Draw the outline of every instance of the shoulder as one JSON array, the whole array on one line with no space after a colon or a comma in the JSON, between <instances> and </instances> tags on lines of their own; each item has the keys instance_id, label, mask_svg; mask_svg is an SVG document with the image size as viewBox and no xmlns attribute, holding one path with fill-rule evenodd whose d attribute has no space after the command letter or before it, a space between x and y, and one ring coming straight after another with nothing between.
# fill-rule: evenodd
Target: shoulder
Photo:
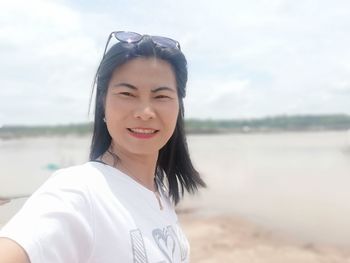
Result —
<instances>
[{"instance_id":1,"label":"shoulder","mask_svg":"<svg viewBox=\"0 0 350 263\"><path fill-rule=\"evenodd\" d=\"M56 188L61 187L68 187L70 186L83 187L95 181L99 177L103 176L99 170L91 163L87 162L87 163L83 164L60 169L54 172L44 184L44 186L51 186Z\"/></svg>"},{"instance_id":2,"label":"shoulder","mask_svg":"<svg viewBox=\"0 0 350 263\"><path fill-rule=\"evenodd\" d=\"M93 175L94 173L95 175L97 170L94 164L90 162L89 162L79 165L72 166L65 168L59 169L52 174L51 178L59 179L64 178L69 178L73 180L76 180L87 179L87 177Z\"/></svg>"},{"instance_id":3,"label":"shoulder","mask_svg":"<svg viewBox=\"0 0 350 263\"><path fill-rule=\"evenodd\" d=\"M59 199L69 201L75 200L80 202L84 202L89 201L90 191L93 186L98 182L98 178L104 176L89 163L85 163L85 164L74 166L57 170L33 193L31 197L28 201L42 199L50 200L51 199Z\"/></svg>"},{"instance_id":4,"label":"shoulder","mask_svg":"<svg viewBox=\"0 0 350 263\"><path fill-rule=\"evenodd\" d=\"M89 191L89 180L84 180L84 178L89 178L94 171L89 168L86 164L80 165L58 170L35 192L33 193L23 206L16 214L1 230L0 236L9 238L16 241L27 253L33 262L58 262L57 260L52 260L54 255L64 259L59 262L76 262L76 258L82 258L81 262L87 262L87 258L90 254L85 251L92 251L92 244L95 233L94 212Z\"/></svg>"}]
</instances>

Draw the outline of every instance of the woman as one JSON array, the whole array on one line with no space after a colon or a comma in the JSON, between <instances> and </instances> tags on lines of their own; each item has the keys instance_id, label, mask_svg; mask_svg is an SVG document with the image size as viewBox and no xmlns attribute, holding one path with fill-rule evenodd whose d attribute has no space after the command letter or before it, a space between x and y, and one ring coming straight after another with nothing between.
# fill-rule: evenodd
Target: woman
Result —
<instances>
[{"instance_id":1,"label":"woman","mask_svg":"<svg viewBox=\"0 0 350 263\"><path fill-rule=\"evenodd\" d=\"M178 42L169 38L143 35L137 33L120 31L111 33L107 42L103 58L96 74L96 90L94 127L89 163L57 171L44 185L29 198L25 205L3 229L0 233L0 262L62 263L85 262L103 263L128 262L189 262L189 248L188 243L178 223L174 208L184 194L184 189L191 193L195 193L199 186L206 186L193 166L188 151L183 126L183 118L184 112L183 101L187 79L187 64ZM105 52L112 37L118 38L119 42Z\"/></svg>"}]
</instances>

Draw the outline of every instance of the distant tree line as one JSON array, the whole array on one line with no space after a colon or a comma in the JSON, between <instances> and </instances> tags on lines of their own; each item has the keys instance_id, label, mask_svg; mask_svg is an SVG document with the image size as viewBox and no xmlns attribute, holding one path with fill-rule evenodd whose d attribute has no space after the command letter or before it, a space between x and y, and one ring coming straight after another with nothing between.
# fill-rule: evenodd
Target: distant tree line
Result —
<instances>
[{"instance_id":1,"label":"distant tree line","mask_svg":"<svg viewBox=\"0 0 350 263\"><path fill-rule=\"evenodd\" d=\"M252 119L230 120L206 120L190 119L186 121L186 127L188 132L205 132L203 133L212 132L258 132L281 131L293 131L328 130L346 130L350 129L350 115L340 115L303 115L289 116L287 115Z\"/></svg>"},{"instance_id":2,"label":"distant tree line","mask_svg":"<svg viewBox=\"0 0 350 263\"><path fill-rule=\"evenodd\" d=\"M0 127L0 138L34 137L39 136L56 136L73 135L71 134L80 135L84 135L90 133L92 130L92 123L83 123L79 124L55 125L26 126L18 125L14 126L12 125Z\"/></svg>"},{"instance_id":3,"label":"distant tree line","mask_svg":"<svg viewBox=\"0 0 350 263\"><path fill-rule=\"evenodd\" d=\"M338 114L340 115L316 115L278 116L252 119L230 120L220 120L208 119L204 120L198 119L189 119L185 121L185 128L188 133L217 133L238 132L242 133L255 132L293 131L337 130L350 130L350 115ZM73 124L49 126L6 126L0 127L0 138L12 138L32 136L61 136L74 134L77 135L83 135L91 133L93 127L92 123L83 123L81 124Z\"/></svg>"}]
</instances>

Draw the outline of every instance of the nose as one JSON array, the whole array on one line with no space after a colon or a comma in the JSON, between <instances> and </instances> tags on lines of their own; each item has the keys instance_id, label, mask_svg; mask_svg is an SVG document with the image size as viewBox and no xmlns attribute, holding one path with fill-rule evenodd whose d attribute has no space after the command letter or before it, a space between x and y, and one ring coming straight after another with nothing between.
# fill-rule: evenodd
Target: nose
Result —
<instances>
[{"instance_id":1,"label":"nose","mask_svg":"<svg viewBox=\"0 0 350 263\"><path fill-rule=\"evenodd\" d=\"M138 119L145 120L145 121L147 120L154 119L156 115L154 110L151 104L149 103L143 103L139 105L139 107L135 110L134 117Z\"/></svg>"}]
</instances>

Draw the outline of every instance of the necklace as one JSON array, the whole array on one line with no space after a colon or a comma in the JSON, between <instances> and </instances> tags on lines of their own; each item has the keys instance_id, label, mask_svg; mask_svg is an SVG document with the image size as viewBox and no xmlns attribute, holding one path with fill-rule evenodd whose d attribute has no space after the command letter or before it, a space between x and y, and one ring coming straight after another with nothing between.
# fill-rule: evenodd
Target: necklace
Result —
<instances>
[{"instance_id":1,"label":"necklace","mask_svg":"<svg viewBox=\"0 0 350 263\"><path fill-rule=\"evenodd\" d=\"M161 201L161 197L159 192L155 177L154 176L153 182L154 180L154 189L156 190L149 189L148 187L144 186L143 182L136 177L132 176L130 172L126 167L119 164L119 166L123 166L122 167L126 172L125 174L135 181L139 183L141 185L153 192L158 202L160 210L163 210L163 206ZM113 164L112 166L117 169L120 170L120 168L118 168L117 167L117 162L120 161L119 157L113 152L109 149L106 151L112 156L113 160ZM103 162L103 154L99 159Z\"/></svg>"}]
</instances>

